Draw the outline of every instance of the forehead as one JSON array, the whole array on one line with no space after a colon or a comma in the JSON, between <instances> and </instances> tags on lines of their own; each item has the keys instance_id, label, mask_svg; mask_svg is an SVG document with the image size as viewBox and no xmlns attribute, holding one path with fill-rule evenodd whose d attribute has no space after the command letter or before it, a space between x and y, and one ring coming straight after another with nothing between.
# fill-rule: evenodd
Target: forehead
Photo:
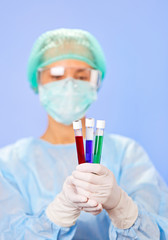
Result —
<instances>
[{"instance_id":1,"label":"forehead","mask_svg":"<svg viewBox=\"0 0 168 240\"><path fill-rule=\"evenodd\" d=\"M50 64L44 67L53 67L57 66L72 67L87 68L92 68L91 66L83 61L78 60L74 59L63 59L65 60L60 60Z\"/></svg>"}]
</instances>

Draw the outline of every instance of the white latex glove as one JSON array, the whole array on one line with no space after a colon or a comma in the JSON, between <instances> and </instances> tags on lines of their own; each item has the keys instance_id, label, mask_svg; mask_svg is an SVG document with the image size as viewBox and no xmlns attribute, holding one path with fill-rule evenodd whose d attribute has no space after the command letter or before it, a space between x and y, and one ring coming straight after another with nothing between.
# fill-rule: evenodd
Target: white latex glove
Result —
<instances>
[{"instance_id":1,"label":"white latex glove","mask_svg":"<svg viewBox=\"0 0 168 240\"><path fill-rule=\"evenodd\" d=\"M89 199L85 196L83 196L77 193L76 187L72 184L72 176L69 176L65 181L63 187L62 192L57 195L53 202L51 202L48 206L46 210L46 214L49 219L56 224L61 226L64 227L69 227L75 224L76 221L79 215L81 210L88 212L95 215L99 214L102 210L102 205L98 203L94 200Z\"/></svg>"},{"instance_id":2,"label":"white latex glove","mask_svg":"<svg viewBox=\"0 0 168 240\"><path fill-rule=\"evenodd\" d=\"M117 184L114 174L108 169L104 166L100 164L95 164L85 163L77 166L75 171L72 174L73 177L72 182L77 188L78 193L89 198L94 200L102 204L103 208L108 212L109 216L113 223L114 227L125 229L131 227L135 221L138 215L138 210L137 206L133 201Z\"/></svg>"}]
</instances>

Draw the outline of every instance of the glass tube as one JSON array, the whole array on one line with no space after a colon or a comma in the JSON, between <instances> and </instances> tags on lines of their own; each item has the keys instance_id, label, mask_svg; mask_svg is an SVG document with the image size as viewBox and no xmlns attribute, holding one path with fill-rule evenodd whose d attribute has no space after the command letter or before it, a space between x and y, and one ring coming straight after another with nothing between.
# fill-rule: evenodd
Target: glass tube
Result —
<instances>
[{"instance_id":1,"label":"glass tube","mask_svg":"<svg viewBox=\"0 0 168 240\"><path fill-rule=\"evenodd\" d=\"M85 156L86 162L91 163L93 162L93 146L94 130L94 119L92 118L86 118L85 122L86 130L86 146L85 144L86 148L85 146L86 151Z\"/></svg>"},{"instance_id":2,"label":"glass tube","mask_svg":"<svg viewBox=\"0 0 168 240\"><path fill-rule=\"evenodd\" d=\"M94 150L94 154L93 163L100 163L102 150L103 142L103 138L105 125L105 121L103 120L97 120L96 127L95 145Z\"/></svg>"},{"instance_id":3,"label":"glass tube","mask_svg":"<svg viewBox=\"0 0 168 240\"><path fill-rule=\"evenodd\" d=\"M75 139L77 152L78 160L78 164L85 163L84 145L83 142L82 127L82 125L81 120L78 120L73 122L73 126L75 134Z\"/></svg>"}]
</instances>

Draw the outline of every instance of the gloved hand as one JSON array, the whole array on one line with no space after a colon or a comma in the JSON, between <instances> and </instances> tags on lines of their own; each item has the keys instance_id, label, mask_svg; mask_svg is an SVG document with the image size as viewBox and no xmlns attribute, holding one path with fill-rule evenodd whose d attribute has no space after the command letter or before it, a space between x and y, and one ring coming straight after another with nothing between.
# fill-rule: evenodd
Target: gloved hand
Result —
<instances>
[{"instance_id":1,"label":"gloved hand","mask_svg":"<svg viewBox=\"0 0 168 240\"><path fill-rule=\"evenodd\" d=\"M94 200L102 204L103 208L108 212L109 216L113 223L113 225L119 228L128 228L133 225L138 215L138 210L137 206L133 201L118 185L115 178L114 174L108 169L104 166L100 164L95 164L85 163L77 166L75 171L72 174L73 177L72 182L77 188L78 193L86 197Z\"/></svg>"},{"instance_id":2,"label":"gloved hand","mask_svg":"<svg viewBox=\"0 0 168 240\"><path fill-rule=\"evenodd\" d=\"M99 214L102 210L102 205L98 203L94 200L89 199L85 196L83 196L77 193L76 187L73 185L72 180L73 176L69 176L65 181L63 187L62 192L57 195L53 202L51 202L48 206L46 210L46 214L49 219L56 224L61 226L64 227L69 227L75 224L76 221L79 215L81 210L88 212L95 215Z\"/></svg>"}]
</instances>

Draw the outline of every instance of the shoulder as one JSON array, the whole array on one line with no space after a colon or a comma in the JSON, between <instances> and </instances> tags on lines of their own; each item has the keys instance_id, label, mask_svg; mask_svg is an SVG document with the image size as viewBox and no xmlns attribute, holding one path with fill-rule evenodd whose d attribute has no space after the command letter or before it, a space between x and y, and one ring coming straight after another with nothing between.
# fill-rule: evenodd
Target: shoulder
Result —
<instances>
[{"instance_id":1,"label":"shoulder","mask_svg":"<svg viewBox=\"0 0 168 240\"><path fill-rule=\"evenodd\" d=\"M7 162L11 160L16 157L17 158L18 158L24 155L27 150L31 144L34 140L34 138L32 137L26 137L28 138L24 138L20 139L13 143L8 145L1 148L0 149L0 160L1 164L3 162Z\"/></svg>"},{"instance_id":2,"label":"shoulder","mask_svg":"<svg viewBox=\"0 0 168 240\"><path fill-rule=\"evenodd\" d=\"M153 175L154 176L156 172L156 170L152 162L147 153L141 145L135 140L124 136L113 134L108 134L105 138L105 145L104 143L105 148L103 146L103 151L105 150L105 154L106 158L104 159L105 161L106 166L111 170L112 170L116 177L118 183L119 181L120 183L121 178L128 179L130 179L130 177L135 178L135 174L137 178L143 176L144 176L145 170L146 172L150 171Z\"/></svg>"},{"instance_id":3,"label":"shoulder","mask_svg":"<svg viewBox=\"0 0 168 240\"><path fill-rule=\"evenodd\" d=\"M135 145L141 147L139 143L133 139L128 137L117 134L115 134L105 133L104 140L105 143L112 147L116 147L115 148L120 150L121 152L121 149L125 150L129 147Z\"/></svg>"},{"instance_id":4,"label":"shoulder","mask_svg":"<svg viewBox=\"0 0 168 240\"><path fill-rule=\"evenodd\" d=\"M134 145L135 147L135 145L140 147L141 149L142 147L136 140L129 137L117 134L106 133L105 136L105 140L108 141L109 141L116 146L118 146L126 148Z\"/></svg>"},{"instance_id":5,"label":"shoulder","mask_svg":"<svg viewBox=\"0 0 168 240\"><path fill-rule=\"evenodd\" d=\"M128 137L116 134L108 134L106 133L104 138L105 148L107 148L109 152L110 151L115 153L115 156L120 156L121 161L128 158L130 159L134 158L135 159L139 158L142 156L146 158L149 158L145 150L141 145L140 143L133 139Z\"/></svg>"}]
</instances>

